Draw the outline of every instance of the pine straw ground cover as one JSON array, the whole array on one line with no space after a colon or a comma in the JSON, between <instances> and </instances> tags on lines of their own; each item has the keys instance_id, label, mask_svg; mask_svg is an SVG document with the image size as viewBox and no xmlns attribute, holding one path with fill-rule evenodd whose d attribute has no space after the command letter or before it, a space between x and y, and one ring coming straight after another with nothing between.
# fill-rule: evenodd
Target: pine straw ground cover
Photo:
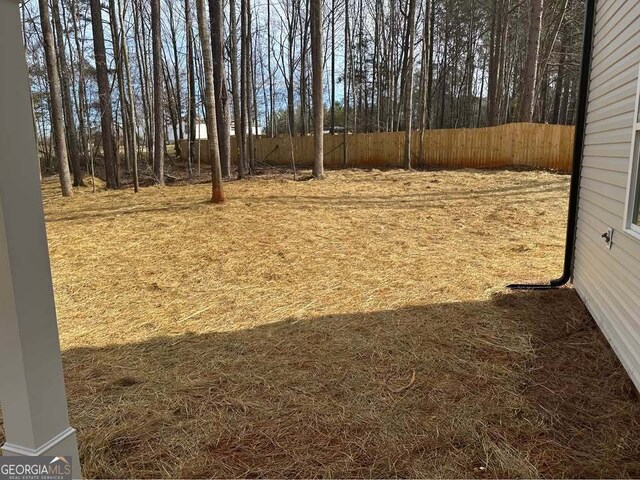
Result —
<instances>
[{"instance_id":1,"label":"pine straw ground cover","mask_svg":"<svg viewBox=\"0 0 640 480\"><path fill-rule=\"evenodd\" d=\"M48 231L72 424L77 428L86 477L640 477L640 403L633 386L573 290L530 293L506 293L505 283L558 276L562 259L568 178L542 172L466 171L425 172L331 172L323 182L296 182L284 177L263 177L225 184L228 201L223 207L207 204L208 184L143 189L141 193L84 191L72 199L59 198L54 180L44 186Z\"/></svg>"}]
</instances>

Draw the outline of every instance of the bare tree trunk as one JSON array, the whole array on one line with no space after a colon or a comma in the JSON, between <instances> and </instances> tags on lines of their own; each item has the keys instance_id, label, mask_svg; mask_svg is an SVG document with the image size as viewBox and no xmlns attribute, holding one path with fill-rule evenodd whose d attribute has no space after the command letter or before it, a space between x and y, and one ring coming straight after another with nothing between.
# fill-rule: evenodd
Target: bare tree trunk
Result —
<instances>
[{"instance_id":1,"label":"bare tree trunk","mask_svg":"<svg viewBox=\"0 0 640 480\"><path fill-rule=\"evenodd\" d=\"M287 91L287 109L289 132L292 136L295 131L295 116L294 93L295 86L294 77L296 59L295 58L295 41L297 21L297 15L295 11L296 2L299 8L300 1L288 3L285 9L287 28L287 56L288 63L287 68L289 77L285 76L285 80Z\"/></svg>"},{"instance_id":2,"label":"bare tree trunk","mask_svg":"<svg viewBox=\"0 0 640 480\"><path fill-rule=\"evenodd\" d=\"M429 88L431 64L430 63L430 39L431 15L432 13L430 8L431 0L424 0L423 38L421 76L421 94L422 92L421 105L420 131L419 162L423 162L425 155L425 133L428 126L428 120L430 112L429 107Z\"/></svg>"},{"instance_id":3,"label":"bare tree trunk","mask_svg":"<svg viewBox=\"0 0 640 480\"><path fill-rule=\"evenodd\" d=\"M223 6L221 0L209 0L210 13L211 17L213 59L215 94L219 147L220 151L222 174L224 178L230 177L231 167L230 126L230 117L228 95L226 83L226 75L224 61L224 25Z\"/></svg>"},{"instance_id":4,"label":"bare tree trunk","mask_svg":"<svg viewBox=\"0 0 640 480\"><path fill-rule=\"evenodd\" d=\"M380 37L381 31L380 24L381 26L382 6L380 0L375 0L374 13L374 52L372 62L373 64L372 69L371 108L375 110L375 126L372 132L380 132L380 122L381 114L380 107L381 97L380 93L381 89L380 74L380 52L382 47Z\"/></svg>"},{"instance_id":5,"label":"bare tree trunk","mask_svg":"<svg viewBox=\"0 0 640 480\"><path fill-rule=\"evenodd\" d=\"M136 54L136 59L140 89L139 95L142 99L144 126L144 143L146 150L146 156L147 164L152 163L153 139L152 99L151 101L152 90L149 84L149 79L151 75L148 68L148 52L146 31L148 30L145 20L146 7L142 0L132 0L132 9L134 24L134 38Z\"/></svg>"},{"instance_id":6,"label":"bare tree trunk","mask_svg":"<svg viewBox=\"0 0 640 480\"><path fill-rule=\"evenodd\" d=\"M312 68L314 123L314 154L313 177L321 180L324 176L324 167L323 160L324 156L323 143L324 119L323 86L323 53L322 49L323 27L323 21L322 0L311 0L311 40Z\"/></svg>"},{"instance_id":7,"label":"bare tree trunk","mask_svg":"<svg viewBox=\"0 0 640 480\"><path fill-rule=\"evenodd\" d=\"M427 118L427 128L431 128L432 123L431 119L432 115L432 109L433 83L434 61L435 28L435 0L431 0L431 5L429 45L429 66L428 73L427 92L428 99L427 99L429 114Z\"/></svg>"},{"instance_id":8,"label":"bare tree trunk","mask_svg":"<svg viewBox=\"0 0 640 480\"><path fill-rule=\"evenodd\" d=\"M357 111L363 119L364 118L365 110L364 112L363 97L363 81L362 74L364 71L363 56L364 58L364 49L363 36L364 24L363 20L364 16L363 1L359 0L358 5L359 20L358 23L358 47L356 51L358 55L358 83L357 81L358 88ZM360 131L366 131L366 126L361 124ZM364 119L362 122L357 122L364 124ZM353 104L356 104L355 100ZM356 115L354 118L358 118Z\"/></svg>"},{"instance_id":9,"label":"bare tree trunk","mask_svg":"<svg viewBox=\"0 0 640 480\"><path fill-rule=\"evenodd\" d=\"M39 0L40 17L45 49L46 64L49 83L52 131L55 142L56 155L58 160L58 167L61 186L63 196L73 196L73 190L70 175L66 139L62 96L60 82L58 74L58 66L53 34L49 18L49 8L47 0Z\"/></svg>"},{"instance_id":10,"label":"bare tree trunk","mask_svg":"<svg viewBox=\"0 0 640 480\"><path fill-rule=\"evenodd\" d=\"M558 124L560 117L560 110L562 98L562 95L565 83L565 65L567 49L566 48L566 36L563 31L563 40L561 43L560 54L555 85L555 90L552 114L551 119L551 124Z\"/></svg>"},{"instance_id":11,"label":"bare tree trunk","mask_svg":"<svg viewBox=\"0 0 640 480\"><path fill-rule=\"evenodd\" d=\"M168 2L169 8L169 19L170 33L173 56L173 61L175 81L175 105L178 128L178 135L174 135L175 151L177 158L180 158L181 154L180 142L178 141L184 139L182 107L182 90L179 66L179 57L176 31L173 12L173 1Z\"/></svg>"},{"instance_id":12,"label":"bare tree trunk","mask_svg":"<svg viewBox=\"0 0 640 480\"><path fill-rule=\"evenodd\" d=\"M448 12L445 12L445 18L444 47L442 63L442 69L440 82L441 84L441 91L439 121L440 128L444 128L447 124L447 120L445 116L446 109L445 108L446 105L448 69L450 59L449 57L449 53L450 25Z\"/></svg>"},{"instance_id":13,"label":"bare tree trunk","mask_svg":"<svg viewBox=\"0 0 640 480\"><path fill-rule=\"evenodd\" d=\"M258 92L257 80L258 56L257 58L258 46L259 28L256 22L256 27L253 33L254 42L252 42L250 59L251 59L250 77L251 81L252 101L253 129L252 127L251 132L252 168L255 170L257 168L256 164L257 160L256 155L256 138L259 134L259 129L257 92ZM250 16L250 27L252 24L253 20Z\"/></svg>"},{"instance_id":14,"label":"bare tree trunk","mask_svg":"<svg viewBox=\"0 0 640 480\"><path fill-rule=\"evenodd\" d=\"M533 118L535 102L535 93L537 81L538 56L539 52L543 6L543 0L530 0L531 9L529 33L527 47L527 55L523 71L521 104L520 115L520 120L524 122L531 122Z\"/></svg>"},{"instance_id":15,"label":"bare tree trunk","mask_svg":"<svg viewBox=\"0 0 640 480\"><path fill-rule=\"evenodd\" d=\"M273 139L277 134L277 124L275 108L273 72L272 67L272 48L271 44L272 40L271 33L271 0L267 0L267 58L269 78L269 115L271 128L270 129L270 135Z\"/></svg>"},{"instance_id":16,"label":"bare tree trunk","mask_svg":"<svg viewBox=\"0 0 640 480\"><path fill-rule=\"evenodd\" d=\"M86 91L85 84L84 66L85 60L79 38L79 31L77 19L77 6L75 0L71 0L70 6L71 8L71 17L77 57L78 85L78 90L77 105L80 139L85 167L87 166L87 162L90 155L88 143L88 135L85 120Z\"/></svg>"},{"instance_id":17,"label":"bare tree trunk","mask_svg":"<svg viewBox=\"0 0 640 480\"><path fill-rule=\"evenodd\" d=\"M172 78L170 73L168 61L166 57L166 49L162 48L162 66L164 85L164 89L166 93L167 105L167 112L169 115L170 124L172 131L177 155L179 155L178 143L180 118L179 117L177 105L178 98L178 94L174 87ZM164 138L168 140L168 125L163 121L164 134ZM167 141L164 142L165 157L168 157Z\"/></svg>"},{"instance_id":18,"label":"bare tree trunk","mask_svg":"<svg viewBox=\"0 0 640 480\"><path fill-rule=\"evenodd\" d=\"M265 130L262 134L268 134L271 138L273 130L271 126L270 113L271 113L270 104L267 94L267 87L270 83L270 79L269 76L265 77L265 71L264 50L258 48L259 44L254 47L256 52L260 52L258 59L260 63L260 73L262 85L262 97L264 108L264 120ZM268 50L267 54L269 57L270 53ZM258 117L256 113L256 124ZM256 90L256 97L258 93ZM257 105L256 110L257 112Z\"/></svg>"},{"instance_id":19,"label":"bare tree trunk","mask_svg":"<svg viewBox=\"0 0 640 480\"><path fill-rule=\"evenodd\" d=\"M563 92L560 104L560 109L558 121L559 124L564 125L570 124L569 111L569 107L570 99L574 85L573 79L570 79L569 82L564 81L565 85L563 87Z\"/></svg>"},{"instance_id":20,"label":"bare tree trunk","mask_svg":"<svg viewBox=\"0 0 640 480\"><path fill-rule=\"evenodd\" d=\"M494 0L491 29L491 39L489 49L489 60L488 93L487 120L488 126L493 126L497 124L499 111L499 91L500 63L500 57L499 53L502 36L503 18L502 6L503 0Z\"/></svg>"},{"instance_id":21,"label":"bare tree trunk","mask_svg":"<svg viewBox=\"0 0 640 480\"><path fill-rule=\"evenodd\" d=\"M118 23L115 0L109 0L108 5L111 34L113 49L113 55L115 62L116 77L118 88L118 93L122 119L122 123L124 155L128 172L131 165L130 154L131 146L129 140L129 117L126 110L126 100L122 53L121 50L123 32ZM116 109L116 125L118 124L117 113ZM118 140L116 143L119 149L120 142ZM119 151L117 151L115 156L119 157ZM118 138L119 131L115 134Z\"/></svg>"},{"instance_id":22,"label":"bare tree trunk","mask_svg":"<svg viewBox=\"0 0 640 480\"><path fill-rule=\"evenodd\" d=\"M123 69L126 82L127 97L125 104L128 117L130 149L131 160L133 169L133 176L134 192L138 193L139 189L138 154L138 135L136 110L131 75L129 53L124 31L124 11L121 4L121 0L118 0L118 12L120 20L120 24L122 29L121 50L123 62Z\"/></svg>"},{"instance_id":23,"label":"bare tree trunk","mask_svg":"<svg viewBox=\"0 0 640 480\"><path fill-rule=\"evenodd\" d=\"M210 34L207 30L207 24L204 0L196 0L196 4L199 34L201 43L205 78L205 92L204 101L207 114L207 124L208 140L212 174L212 194L211 201L214 203L220 203L224 202L224 198L222 180L222 173L220 161L220 153L218 143L215 94L213 72L213 64Z\"/></svg>"},{"instance_id":24,"label":"bare tree trunk","mask_svg":"<svg viewBox=\"0 0 640 480\"><path fill-rule=\"evenodd\" d=\"M153 157L154 176L157 184L161 186L165 184L164 179L164 158L165 152L164 129L163 88L162 55L162 47L160 9L160 0L151 0L151 23L152 45L153 69L153 106L154 128Z\"/></svg>"},{"instance_id":25,"label":"bare tree trunk","mask_svg":"<svg viewBox=\"0 0 640 480\"><path fill-rule=\"evenodd\" d=\"M42 181L42 165L40 155L39 143L38 128L33 96L33 92L29 91L29 97L32 120L33 132L35 140L37 156L36 160L38 166L39 180ZM23 25L22 32L23 36L22 40L23 40L24 51L25 55L29 54L27 46L27 36L25 20L25 5L23 2L20 6L20 18Z\"/></svg>"},{"instance_id":26,"label":"bare tree trunk","mask_svg":"<svg viewBox=\"0 0 640 480\"><path fill-rule=\"evenodd\" d=\"M247 146L249 169L250 173L255 173L256 169L255 162L254 135L254 131L252 127L253 113L253 96L251 92L255 91L252 80L253 76L253 57L251 37L251 28L252 20L251 15L250 0L244 0L245 4L246 20L246 35L243 41L244 59L246 63L245 80L246 84L244 100L246 107L247 131Z\"/></svg>"},{"instance_id":27,"label":"bare tree trunk","mask_svg":"<svg viewBox=\"0 0 640 480\"><path fill-rule=\"evenodd\" d=\"M241 0L241 35L240 44L241 48L240 59L241 60L240 71L240 140L244 154L245 167L251 172L251 161L252 153L249 148L248 142L249 114L249 51L249 30L249 16L247 0ZM236 137L238 128L236 126Z\"/></svg>"},{"instance_id":28,"label":"bare tree trunk","mask_svg":"<svg viewBox=\"0 0 640 480\"><path fill-rule=\"evenodd\" d=\"M309 20L308 15L303 19L304 14L301 7L298 13L300 16L300 22L303 27L300 33L301 39L300 64L300 136L306 136L308 132L307 117L307 106L308 102L307 97L307 82L308 78L307 74L308 44ZM309 0L306 0L306 11L309 12Z\"/></svg>"},{"instance_id":29,"label":"bare tree trunk","mask_svg":"<svg viewBox=\"0 0 640 480\"><path fill-rule=\"evenodd\" d=\"M412 127L413 105L413 91L414 57L413 47L415 42L415 22L416 0L409 0L409 9L407 21L407 40L406 44L408 48L406 52L407 57L406 68L404 72L404 76L406 83L405 89L404 108L405 146L404 147L404 168L408 170L411 169L411 149Z\"/></svg>"},{"instance_id":30,"label":"bare tree trunk","mask_svg":"<svg viewBox=\"0 0 640 480\"><path fill-rule=\"evenodd\" d=\"M350 26L349 17L349 0L345 0L345 18L344 41L344 60L343 89L343 103L344 119L343 142L343 167L348 167L348 123L349 101L348 79L349 55L350 46L349 41Z\"/></svg>"},{"instance_id":31,"label":"bare tree trunk","mask_svg":"<svg viewBox=\"0 0 640 480\"><path fill-rule=\"evenodd\" d=\"M335 53L335 22L336 0L332 0L331 13L331 105L330 109L331 121L331 134L335 135L335 113L336 91L335 61L336 57Z\"/></svg>"},{"instance_id":32,"label":"bare tree trunk","mask_svg":"<svg viewBox=\"0 0 640 480\"><path fill-rule=\"evenodd\" d=\"M133 0L134 2L132 10L134 19L134 36L136 51L136 60L138 69L140 86L140 95L142 99L144 126L144 141L147 151L147 162L149 161L151 152L153 151L151 112L148 81L148 71L146 58L147 54L146 42L144 33L145 29L143 18L143 12L139 2L137 5L135 2L140 0Z\"/></svg>"},{"instance_id":33,"label":"bare tree trunk","mask_svg":"<svg viewBox=\"0 0 640 480\"><path fill-rule=\"evenodd\" d=\"M81 167L74 113L71 99L69 75L63 31L60 19L60 13L58 0L53 0L51 12L55 27L58 46L58 57L60 72L61 89L64 115L66 120L66 128L68 143L68 153L71 170L73 174L73 186L84 186Z\"/></svg>"},{"instance_id":34,"label":"bare tree trunk","mask_svg":"<svg viewBox=\"0 0 640 480\"><path fill-rule=\"evenodd\" d=\"M232 95L234 110L234 122L236 142L238 151L238 179L242 179L245 175L246 153L246 147L243 141L242 126L242 118L240 101L241 93L238 77L237 21L236 8L236 0L230 0L229 20L230 26L230 64L232 91Z\"/></svg>"},{"instance_id":35,"label":"bare tree trunk","mask_svg":"<svg viewBox=\"0 0 640 480\"><path fill-rule=\"evenodd\" d=\"M485 55L483 60L483 64L481 72L481 81L479 93L478 111L477 116L476 122L476 126L478 129L481 125L481 117L482 111L485 82L486 70L487 59Z\"/></svg>"},{"instance_id":36,"label":"bare tree trunk","mask_svg":"<svg viewBox=\"0 0 640 480\"><path fill-rule=\"evenodd\" d=\"M189 150L187 167L190 180L192 177L192 168L195 157L196 133L196 126L195 122L196 112L195 81L194 41L193 39L192 18L190 0L184 0L184 4L186 25L185 25L187 40L187 72L188 94L188 126Z\"/></svg>"},{"instance_id":37,"label":"bare tree trunk","mask_svg":"<svg viewBox=\"0 0 640 480\"><path fill-rule=\"evenodd\" d=\"M102 21L102 16L100 0L90 0L94 49L101 116L102 139L106 181L107 188L115 189L120 187L119 167L117 162L112 128L113 120L111 102L111 87L108 76L108 71Z\"/></svg>"}]
</instances>

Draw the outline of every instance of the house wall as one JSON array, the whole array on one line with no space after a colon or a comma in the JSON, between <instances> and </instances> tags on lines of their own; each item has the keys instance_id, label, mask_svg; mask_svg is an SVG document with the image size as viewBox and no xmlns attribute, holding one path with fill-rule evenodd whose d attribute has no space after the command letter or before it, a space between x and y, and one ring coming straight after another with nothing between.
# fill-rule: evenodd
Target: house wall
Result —
<instances>
[{"instance_id":1,"label":"house wall","mask_svg":"<svg viewBox=\"0 0 640 480\"><path fill-rule=\"evenodd\" d=\"M640 390L640 239L624 231L624 218L630 157L632 145L632 134L640 61L640 3L636 0L597 0L592 65L587 111L586 132L579 202L574 273L575 288L602 329L636 385ZM614 228L613 247L608 249L601 235L610 227Z\"/></svg>"}]
</instances>

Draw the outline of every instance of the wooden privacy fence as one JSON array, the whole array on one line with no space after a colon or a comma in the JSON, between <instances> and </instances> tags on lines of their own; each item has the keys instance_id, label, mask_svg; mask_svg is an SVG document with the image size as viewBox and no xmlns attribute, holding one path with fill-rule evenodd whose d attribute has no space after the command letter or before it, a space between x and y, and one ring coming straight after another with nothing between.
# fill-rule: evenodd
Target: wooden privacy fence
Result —
<instances>
[{"instance_id":1,"label":"wooden privacy fence","mask_svg":"<svg viewBox=\"0 0 640 480\"><path fill-rule=\"evenodd\" d=\"M485 168L528 167L570 173L573 155L574 127L570 126L524 123L515 123L500 126L474 129L447 129L425 131L424 154L420 159L420 131L412 132L412 163L413 167L466 168ZM325 168L399 168L403 166L405 132L351 134L347 135L348 153L348 164L344 163L343 134L324 136ZM257 137L254 142L257 161L275 166L291 166L291 146L292 146L296 165L300 167L310 166L313 159L313 136L282 136L275 138ZM208 140L202 140L196 146L196 153L202 163L209 163ZM237 162L236 138L231 137L232 162ZM182 160L187 160L187 141L181 141Z\"/></svg>"}]
</instances>

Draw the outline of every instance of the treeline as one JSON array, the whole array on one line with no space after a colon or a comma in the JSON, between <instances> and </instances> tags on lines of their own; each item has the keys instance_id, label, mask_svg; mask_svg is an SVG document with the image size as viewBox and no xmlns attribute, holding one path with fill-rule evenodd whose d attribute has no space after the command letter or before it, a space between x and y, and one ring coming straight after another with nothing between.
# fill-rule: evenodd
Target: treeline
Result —
<instances>
[{"instance_id":1,"label":"treeline","mask_svg":"<svg viewBox=\"0 0 640 480\"><path fill-rule=\"evenodd\" d=\"M64 194L69 196L87 172L104 179L108 189L130 184L137 190L141 181L165 184L165 164L179 158L179 138L192 140L186 168L189 177L193 176L194 141L206 124L212 150L214 199L222 201L222 179L255 173L254 136L305 135L315 130L345 135L344 156L348 156L348 133L488 126L517 121L570 124L574 122L579 73L584 0L260 0L28 0L22 6L26 52L30 70L34 118L43 171L59 173ZM238 133L239 165L231 165L231 131ZM321 177L322 144L317 146L315 174ZM410 169L411 136L407 134L404 163Z\"/></svg>"}]
</instances>

